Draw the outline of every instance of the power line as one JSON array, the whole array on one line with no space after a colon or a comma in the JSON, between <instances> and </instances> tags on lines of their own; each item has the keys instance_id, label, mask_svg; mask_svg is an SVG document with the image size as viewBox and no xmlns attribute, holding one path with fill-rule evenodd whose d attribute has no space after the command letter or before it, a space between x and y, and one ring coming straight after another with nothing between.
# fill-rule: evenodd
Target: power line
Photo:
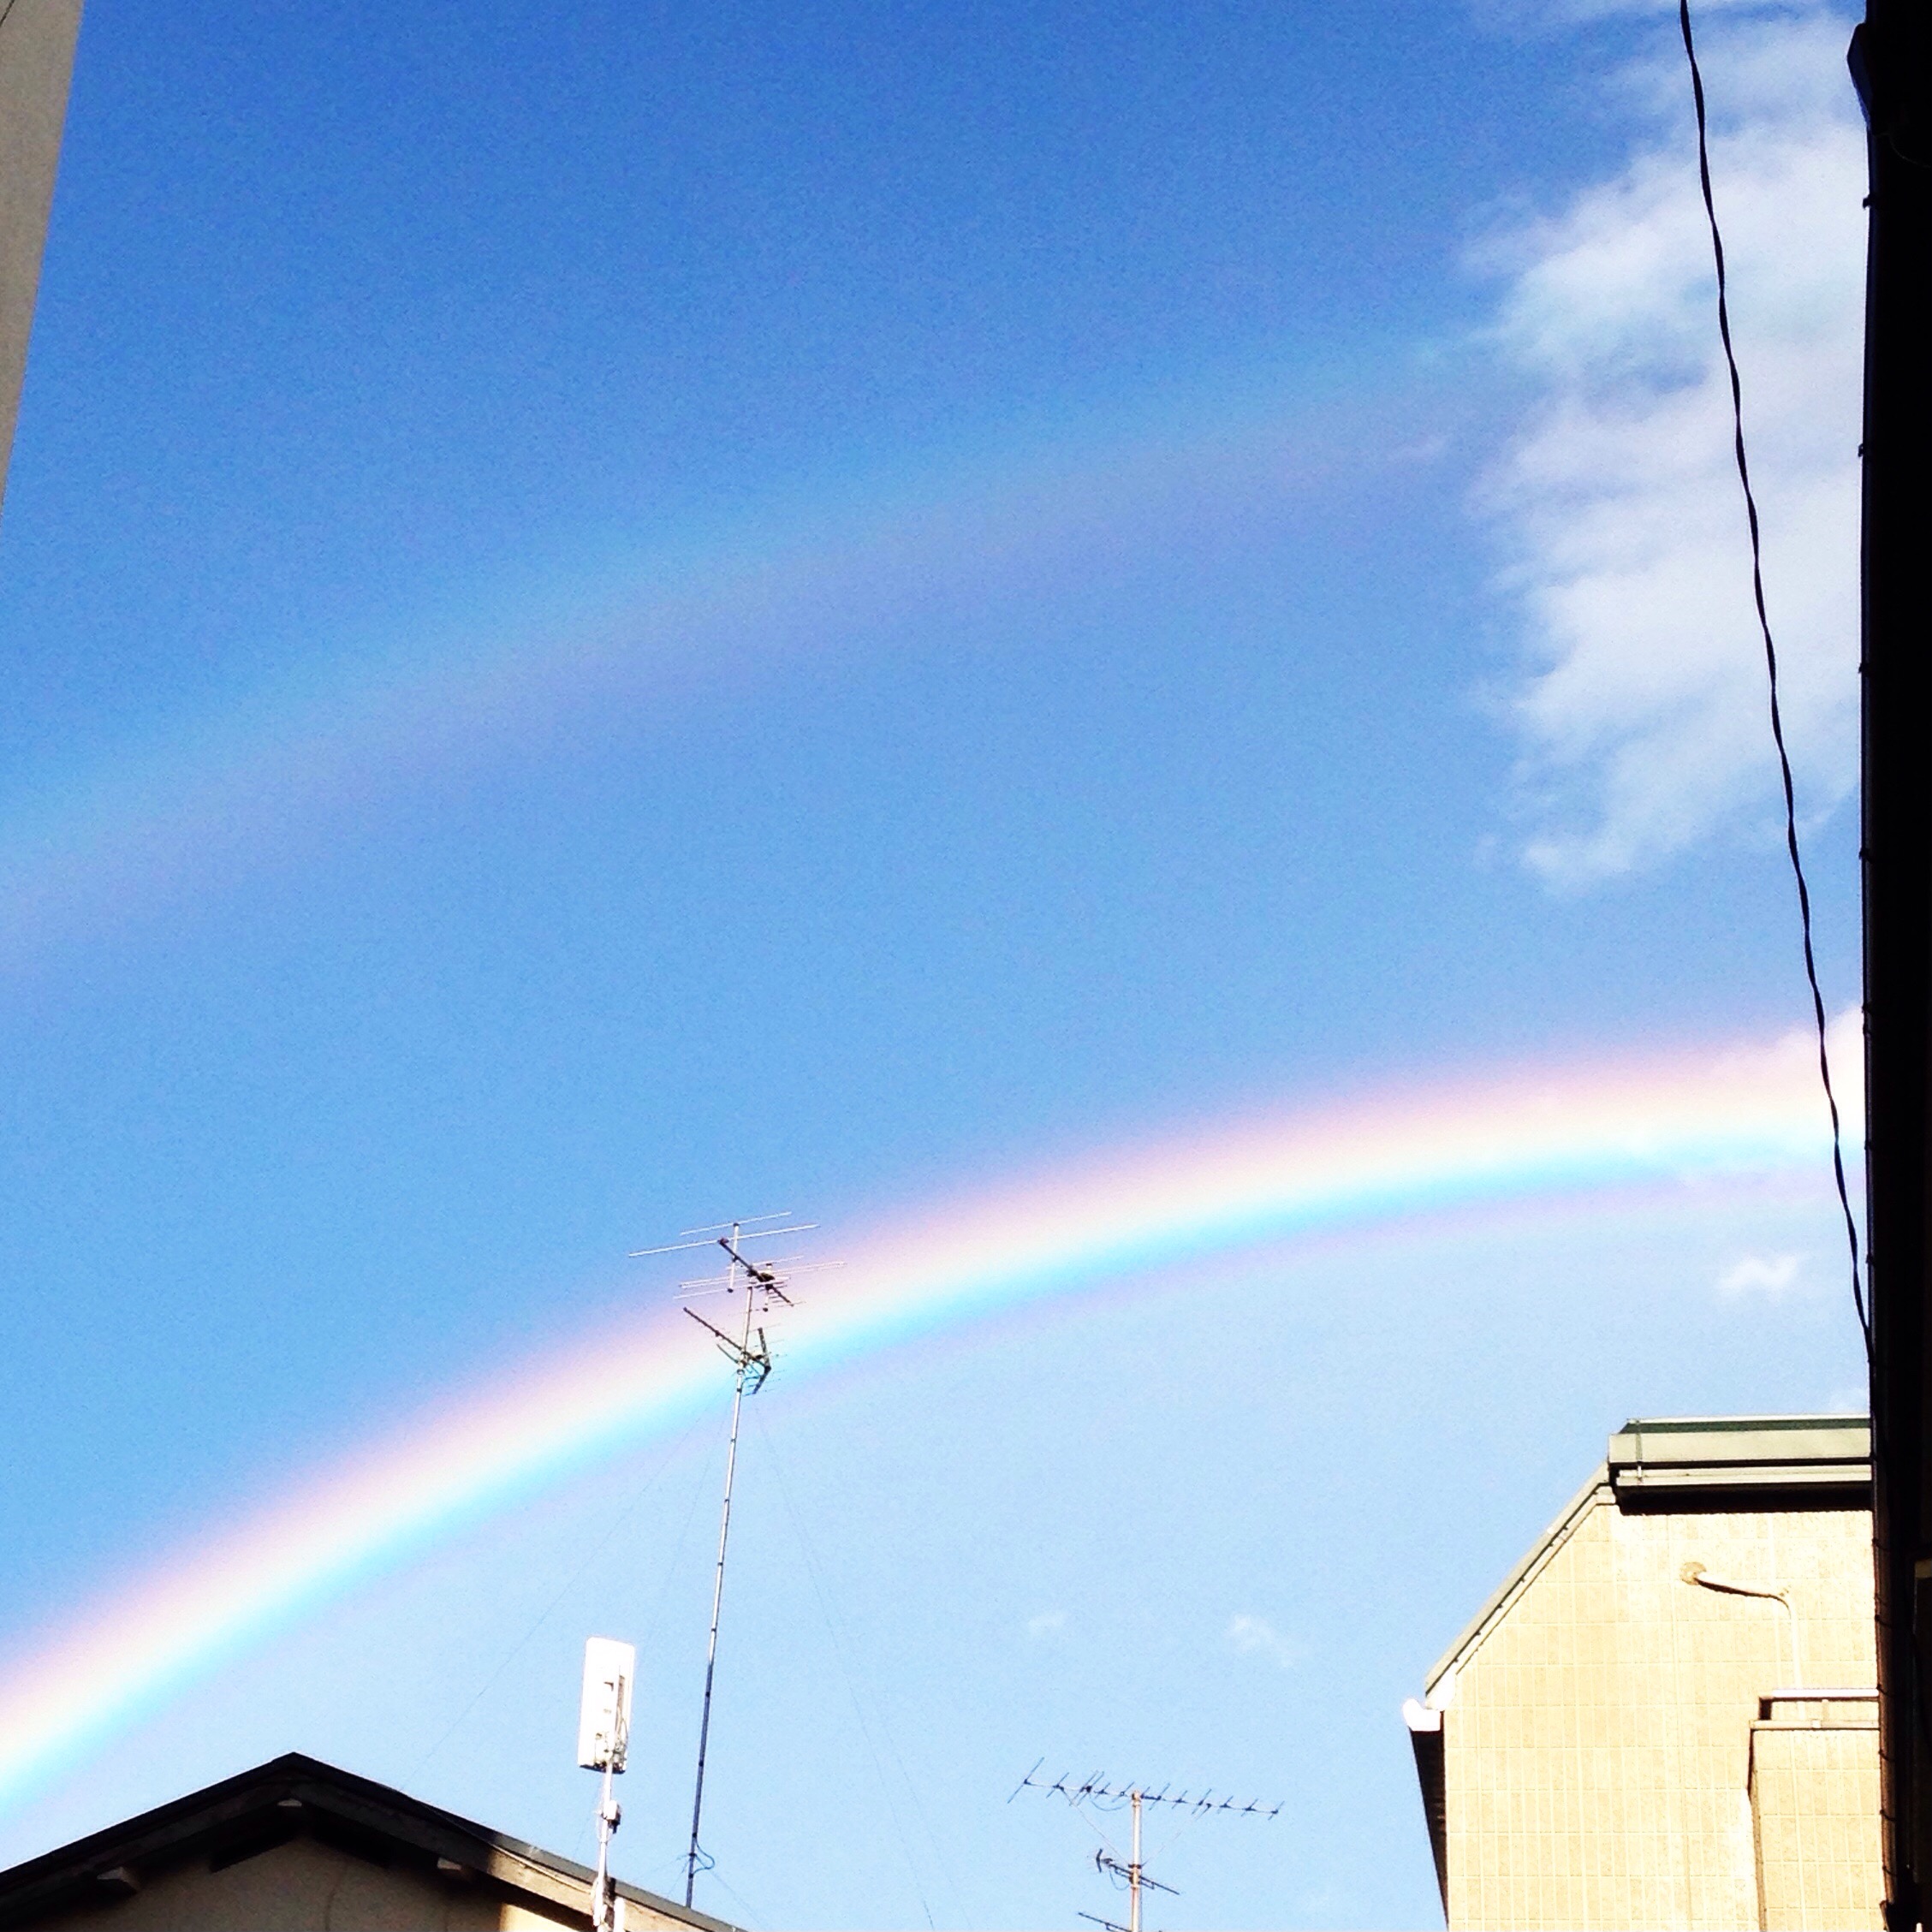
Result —
<instances>
[{"instance_id":1,"label":"power line","mask_svg":"<svg viewBox=\"0 0 1932 1932\"><path fill-rule=\"evenodd\" d=\"M565 1583L502 1658L469 1701L423 1756L415 1768L419 1770L441 1751L490 1691L511 1664L580 1582L683 1449L698 1425L694 1420L658 1462ZM4 14L0 12L0 26L4 24Z\"/></svg>"},{"instance_id":2,"label":"power line","mask_svg":"<svg viewBox=\"0 0 1932 1932\"><path fill-rule=\"evenodd\" d=\"M847 1686L860 1734L871 1757L881 1794L929 1929L936 1923L881 1757L867 1718L848 1654L848 1645L821 1577L820 1569L762 1413L753 1413L822 1613L835 1659ZM946 1862L898 1748L886 1724L883 1706L874 1695L876 1715L918 1818L943 1869ZM960 1887L948 1869L957 1905Z\"/></svg>"},{"instance_id":3,"label":"power line","mask_svg":"<svg viewBox=\"0 0 1932 1932\"><path fill-rule=\"evenodd\" d=\"M1786 745L1780 705L1779 659L1769 617L1763 581L1760 518L1747 460L1740 376L1733 342L1728 309L1726 256L1714 199L1709 159L1706 97L1693 37L1689 0L1679 0L1679 23L1692 86L1701 192L1712 245L1716 283L1718 328L1728 376L1733 422L1735 464L1747 512L1754 603L1767 669L1770 724L1782 782L1787 850L1799 906L1804 961L1816 1031L1820 1078L1830 1115L1834 1176L1849 1249L1852 1296L1869 1363L1871 1352L1871 1328L1863 1287L1859 1237L1849 1197L1843 1156L1841 1121L1830 1069L1826 1012L1815 958L1810 900L1800 847L1792 770Z\"/></svg>"}]
</instances>

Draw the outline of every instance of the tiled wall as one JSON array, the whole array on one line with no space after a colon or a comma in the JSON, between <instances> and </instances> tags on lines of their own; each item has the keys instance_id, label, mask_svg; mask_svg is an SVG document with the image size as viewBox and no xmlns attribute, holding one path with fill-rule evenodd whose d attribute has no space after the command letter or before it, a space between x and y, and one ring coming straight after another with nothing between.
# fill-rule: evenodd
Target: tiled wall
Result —
<instances>
[{"instance_id":1,"label":"tiled wall","mask_svg":"<svg viewBox=\"0 0 1932 1932\"><path fill-rule=\"evenodd\" d=\"M1715 1592L1683 1581L1686 1565L1738 1582L1791 1590L1807 1685L1862 1687L1874 1683L1870 1516L1858 1511L1625 1515L1605 1491L1461 1667L1444 1721L1450 1920L1454 1929L1757 1929L1761 1921L1751 1786L1752 1734L1760 1698L1792 1683L1790 1621L1778 1602ZM1876 1829L1865 1840L1847 1831L1830 1841L1849 1861L1830 1896L1867 1903L1839 1926L1878 1923ZM1838 1758L1816 1758L1820 1816L1845 1804ZM1812 1761L1794 1750L1766 1775L1801 1781ZM1786 1810L1796 1816L1811 1802L1793 1783ZM1792 1855L1825 1858L1822 1838ZM1773 1847L1782 1875L1785 1840Z\"/></svg>"},{"instance_id":2,"label":"tiled wall","mask_svg":"<svg viewBox=\"0 0 1932 1932\"><path fill-rule=\"evenodd\" d=\"M1875 1703L1860 1707L1816 1706L1808 1719L1779 1706L1780 1720L1753 1727L1751 1777L1762 1923L1767 1932L1831 1932L1877 1923L1875 1890L1880 1878L1879 1793L1876 1712Z\"/></svg>"}]
</instances>

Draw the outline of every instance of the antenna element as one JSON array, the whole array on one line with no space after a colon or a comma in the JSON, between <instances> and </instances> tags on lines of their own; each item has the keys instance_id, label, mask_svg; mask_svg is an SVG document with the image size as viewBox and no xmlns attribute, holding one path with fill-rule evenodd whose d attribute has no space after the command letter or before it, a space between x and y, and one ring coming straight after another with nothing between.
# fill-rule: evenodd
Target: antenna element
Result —
<instances>
[{"instance_id":1,"label":"antenna element","mask_svg":"<svg viewBox=\"0 0 1932 1932\"><path fill-rule=\"evenodd\" d=\"M1142 1932L1142 1893L1149 1889L1175 1895L1175 1888L1152 1878L1147 1872L1143 1857L1143 1811L1146 1806L1164 1804L1198 1816L1216 1813L1272 1819L1279 1816L1283 1804L1239 1804L1228 1796L1216 1799L1210 1788L1197 1798L1185 1791L1174 1794L1165 1784L1156 1791L1139 1783L1109 1784L1099 1773L1076 1784L1065 1775L1049 1784L1036 1778L1043 1758L1020 1780L1008 1802L1026 1789L1061 1797L1085 1816L1102 1838L1103 1846L1094 1853L1095 1869L1126 1886L1129 1894L1129 1917L1127 1926L1085 1911L1079 1914L1108 1932ZM1124 1804L1131 1809L1130 1853L1123 1859L1091 1815L1095 1810L1117 1810Z\"/></svg>"}]
</instances>

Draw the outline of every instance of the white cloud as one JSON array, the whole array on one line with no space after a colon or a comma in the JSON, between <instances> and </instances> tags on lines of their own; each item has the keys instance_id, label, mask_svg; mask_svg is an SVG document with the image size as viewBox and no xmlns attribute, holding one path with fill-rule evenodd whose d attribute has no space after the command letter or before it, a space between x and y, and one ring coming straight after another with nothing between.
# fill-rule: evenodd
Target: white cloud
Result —
<instances>
[{"instance_id":1,"label":"white cloud","mask_svg":"<svg viewBox=\"0 0 1932 1932\"><path fill-rule=\"evenodd\" d=\"M1475 0L1474 9L1478 16L1492 23L1525 27L1566 27L1622 16L1676 16L1678 0ZM1693 21L1701 23L1719 12L1804 11L1806 0L1693 0Z\"/></svg>"},{"instance_id":2,"label":"white cloud","mask_svg":"<svg viewBox=\"0 0 1932 1932\"><path fill-rule=\"evenodd\" d=\"M1639 125L1627 164L1556 212L1491 239L1480 264L1506 280L1493 337L1504 357L1532 383L1537 400L1483 485L1480 501L1505 558L1498 584L1518 613L1524 651L1502 707L1518 737L1525 862L1555 883L1576 886L1646 865L1737 823L1774 823L1778 809L1761 647L1751 609L1745 514L1733 468L1728 391L1716 333L1710 258L1679 55L1621 77ZM1780 655L1786 729L1806 810L1819 813L1843 798L1855 779L1858 496L1863 286L1864 141L1843 60L1846 22L1819 9L1727 19L1707 28L1703 46L1713 113L1712 169L1729 265L1733 327L1743 372L1748 444L1763 520L1767 593Z\"/></svg>"},{"instance_id":3,"label":"white cloud","mask_svg":"<svg viewBox=\"0 0 1932 1932\"><path fill-rule=\"evenodd\" d=\"M1036 1614L1028 1620L1026 1629L1029 1638L1037 1641L1057 1633L1064 1628L1067 1620L1064 1613L1056 1611Z\"/></svg>"},{"instance_id":4,"label":"white cloud","mask_svg":"<svg viewBox=\"0 0 1932 1932\"><path fill-rule=\"evenodd\" d=\"M1302 1656L1301 1646L1278 1633L1265 1620L1250 1614L1239 1614L1232 1617L1224 1637L1228 1648L1239 1655L1263 1656L1284 1669L1292 1667Z\"/></svg>"},{"instance_id":5,"label":"white cloud","mask_svg":"<svg viewBox=\"0 0 1932 1932\"><path fill-rule=\"evenodd\" d=\"M1721 1274L1717 1284L1719 1294L1727 1299L1737 1299L1758 1293L1780 1300L1798 1284L1804 1257L1796 1252L1771 1255L1745 1255Z\"/></svg>"}]
</instances>

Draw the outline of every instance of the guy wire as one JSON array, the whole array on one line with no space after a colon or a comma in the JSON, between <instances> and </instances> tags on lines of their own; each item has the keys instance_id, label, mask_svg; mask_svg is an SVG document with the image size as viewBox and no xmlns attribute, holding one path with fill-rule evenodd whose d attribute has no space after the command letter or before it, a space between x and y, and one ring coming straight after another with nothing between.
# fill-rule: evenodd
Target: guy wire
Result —
<instances>
[{"instance_id":1,"label":"guy wire","mask_svg":"<svg viewBox=\"0 0 1932 1932\"><path fill-rule=\"evenodd\" d=\"M828 1596L815 1555L762 1411L754 1417L766 1449L767 1463L775 1476L829 1637L835 1658L846 1684L860 1733L871 1758L881 1792L913 1887L930 1929L936 1924L912 1853L909 1836L901 1822L847 1655L848 1645ZM883 1707L875 1694L875 1713L914 1810L958 1902L960 1888L948 1867L886 1721Z\"/></svg>"},{"instance_id":2,"label":"guy wire","mask_svg":"<svg viewBox=\"0 0 1932 1932\"><path fill-rule=\"evenodd\" d=\"M442 1750L479 1706L510 1665L584 1578L687 1443L697 1425L694 1420L654 1466L623 1508L617 1513L563 1584L501 1659L463 1709L418 1761L418 1771Z\"/></svg>"}]
</instances>

